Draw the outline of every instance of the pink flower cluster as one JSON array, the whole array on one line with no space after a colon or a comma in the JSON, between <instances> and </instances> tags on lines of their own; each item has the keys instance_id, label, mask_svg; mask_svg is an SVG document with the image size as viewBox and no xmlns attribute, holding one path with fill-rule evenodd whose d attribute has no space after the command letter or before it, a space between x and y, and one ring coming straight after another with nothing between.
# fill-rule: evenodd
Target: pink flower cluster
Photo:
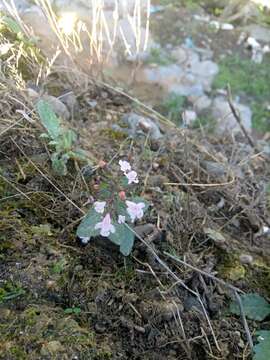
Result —
<instances>
[{"instance_id":1,"label":"pink flower cluster","mask_svg":"<svg viewBox=\"0 0 270 360\"><path fill-rule=\"evenodd\" d=\"M130 217L132 223L134 223L136 219L140 219L142 218L144 214L143 209L145 206L144 202L138 203L126 200L127 210L127 212ZM112 223L110 213L107 213L101 222L100 222L95 225L95 229L100 231L100 235L107 237L112 233L115 233L116 230L115 227ZM99 202L101 201L96 201L94 204L94 208L96 212L103 214L106 206L106 202L105 201ZM118 218L118 224L124 224L127 218L123 215L119 215Z\"/></svg>"},{"instance_id":2,"label":"pink flower cluster","mask_svg":"<svg viewBox=\"0 0 270 360\"><path fill-rule=\"evenodd\" d=\"M134 223L136 219L141 219L144 214L143 210L145 206L144 202L139 203L131 202L133 201L126 200L126 196L124 191L120 191L119 196L122 201L125 201L127 207L126 210L132 223ZM116 227L113 225L110 213L108 211L101 221L96 224L94 228L99 231L101 236L107 237L116 232ZM128 180L128 184L137 183L139 182L138 175L136 171L132 170L131 166L128 162L124 160L120 160L119 163L121 170L124 174ZM106 201L96 201L93 205L94 209L97 213L102 214L105 212L106 205L107 205ZM117 220L118 224L124 224L126 221L126 217L123 215L119 215Z\"/></svg>"},{"instance_id":3,"label":"pink flower cluster","mask_svg":"<svg viewBox=\"0 0 270 360\"><path fill-rule=\"evenodd\" d=\"M120 160L119 163L121 170L127 178L128 179L128 183L129 185L133 183L137 183L139 182L137 172L131 169L131 165L127 161L123 160Z\"/></svg>"}]
</instances>

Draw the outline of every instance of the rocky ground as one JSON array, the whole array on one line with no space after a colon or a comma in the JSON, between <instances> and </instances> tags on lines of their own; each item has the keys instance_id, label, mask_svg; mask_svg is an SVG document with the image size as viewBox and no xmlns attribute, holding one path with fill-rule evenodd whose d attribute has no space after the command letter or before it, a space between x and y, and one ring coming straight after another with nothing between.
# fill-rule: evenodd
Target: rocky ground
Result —
<instances>
[{"instance_id":1,"label":"rocky ground","mask_svg":"<svg viewBox=\"0 0 270 360\"><path fill-rule=\"evenodd\" d=\"M269 315L261 319L244 318L230 308L236 293L257 293L269 301L270 257L270 196L269 135L266 128L255 128L257 137L252 136L252 127L267 118L268 97L263 98L268 90L266 66L268 59L265 53L261 64L254 63L252 48L238 42L243 30L235 24L233 30L217 29L217 24L208 25L213 18L213 10L168 4L164 1L152 7L153 50L146 54L133 81L120 88L98 81L74 67L49 66L42 52L36 45L20 37L4 22L0 43L12 42L12 49L1 53L0 142L0 359L214 359L253 359L249 336L257 343L257 330L269 330ZM140 181L136 188L136 194L144 197L151 204L146 217L136 224L137 239L131 255L125 258L116 246L101 236L91 240L86 246L76 238L76 229L101 183L108 181L108 172L117 179L117 163L120 158L128 158L138 173ZM84 162L68 162L68 173L61 177L53 171L51 158L52 148L41 134L44 130L36 110L36 102L41 98L48 102L67 128L73 129L78 134L77 145L86 152L91 164L85 169ZM233 107L240 110L244 132L233 115L224 91L228 77L230 73L237 69L231 82ZM123 81L134 65L134 58L121 59L121 68L115 67L116 75ZM255 82L242 85L247 73L241 72L244 63ZM254 108L266 106L265 113L254 122ZM226 57L238 54L241 62ZM214 18L220 24L227 24L226 19ZM268 42L257 38L263 48ZM145 103L133 97L136 92ZM98 166L103 160L108 166ZM131 95L126 92L132 84ZM173 88L173 98L168 95ZM226 114L227 122L221 121ZM174 28L172 32L166 22Z\"/></svg>"}]
</instances>

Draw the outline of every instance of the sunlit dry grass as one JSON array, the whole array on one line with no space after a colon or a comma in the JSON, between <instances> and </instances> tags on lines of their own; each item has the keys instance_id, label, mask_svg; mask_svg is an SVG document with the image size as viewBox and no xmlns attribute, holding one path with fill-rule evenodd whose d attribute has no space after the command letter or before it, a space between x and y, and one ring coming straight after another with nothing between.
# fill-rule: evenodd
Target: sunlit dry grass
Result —
<instances>
[{"instance_id":1,"label":"sunlit dry grass","mask_svg":"<svg viewBox=\"0 0 270 360\"><path fill-rule=\"evenodd\" d=\"M84 19L80 19L76 13L63 10L60 15L56 13L49 0L36 0L36 4L39 6L46 18L50 27L58 40L54 47L60 46L61 50L74 64L78 65L77 59L82 53L87 62L90 67L94 64L104 64L109 59L113 52L118 51L120 46L124 51L127 56L135 56L141 51L145 50L147 46L149 35L149 25L151 0L134 0L132 7L128 2L128 9L124 8L124 0L115 0L114 8L111 14L106 11L106 1L102 0L92 0L89 12ZM19 24L27 36L31 36L33 32L31 28L25 24L17 10L13 1L4 0L5 5L8 12ZM125 20L125 26L121 23L120 19Z\"/></svg>"}]
</instances>

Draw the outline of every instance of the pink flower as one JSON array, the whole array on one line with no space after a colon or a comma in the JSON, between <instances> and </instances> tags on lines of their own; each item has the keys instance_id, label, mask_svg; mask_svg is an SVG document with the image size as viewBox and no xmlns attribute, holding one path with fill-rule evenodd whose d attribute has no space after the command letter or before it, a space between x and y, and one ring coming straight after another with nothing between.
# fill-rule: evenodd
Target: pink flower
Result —
<instances>
[{"instance_id":1,"label":"pink flower","mask_svg":"<svg viewBox=\"0 0 270 360\"><path fill-rule=\"evenodd\" d=\"M132 222L133 222L137 219L141 219L143 217L144 213L143 214L143 209L145 206L145 204L143 202L139 203L135 203L127 200L126 203L127 207L127 211L130 217Z\"/></svg>"},{"instance_id":2,"label":"pink flower","mask_svg":"<svg viewBox=\"0 0 270 360\"><path fill-rule=\"evenodd\" d=\"M95 211L102 214L104 211L105 205L106 207L106 202L104 201L96 201L95 203L94 201L94 205L93 203Z\"/></svg>"},{"instance_id":3,"label":"pink flower","mask_svg":"<svg viewBox=\"0 0 270 360\"><path fill-rule=\"evenodd\" d=\"M125 216L121 215L119 215L118 218L118 223L121 224L125 223Z\"/></svg>"},{"instance_id":4,"label":"pink flower","mask_svg":"<svg viewBox=\"0 0 270 360\"><path fill-rule=\"evenodd\" d=\"M103 218L102 222L100 222L95 225L95 229L101 229L100 231L100 235L105 236L103 237L107 237L111 234L109 233L115 233L115 228L111 223L111 218L109 213Z\"/></svg>"},{"instance_id":5,"label":"pink flower","mask_svg":"<svg viewBox=\"0 0 270 360\"><path fill-rule=\"evenodd\" d=\"M125 174L128 180L128 184L137 183L139 182L137 172L133 171L131 171Z\"/></svg>"},{"instance_id":6,"label":"pink flower","mask_svg":"<svg viewBox=\"0 0 270 360\"><path fill-rule=\"evenodd\" d=\"M120 160L119 162L120 168L121 166L121 171L122 171L126 174L127 172L131 170L131 166L130 166L129 162L128 162L124 160Z\"/></svg>"}]
</instances>

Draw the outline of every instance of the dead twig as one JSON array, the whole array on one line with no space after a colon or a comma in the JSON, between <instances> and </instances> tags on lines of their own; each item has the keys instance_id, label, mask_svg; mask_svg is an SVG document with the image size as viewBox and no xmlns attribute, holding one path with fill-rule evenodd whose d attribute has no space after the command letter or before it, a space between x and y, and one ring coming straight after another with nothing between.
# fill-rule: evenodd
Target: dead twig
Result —
<instances>
[{"instance_id":1,"label":"dead twig","mask_svg":"<svg viewBox=\"0 0 270 360\"><path fill-rule=\"evenodd\" d=\"M243 324L246 334L247 338L251 351L253 351L253 342L252 338L248 325L244 311L242 301L237 291L234 291L234 294L238 304L240 311L240 313Z\"/></svg>"},{"instance_id":2,"label":"dead twig","mask_svg":"<svg viewBox=\"0 0 270 360\"><path fill-rule=\"evenodd\" d=\"M177 183L169 182L163 183L163 185L168 186L182 186L199 187L222 187L230 185L234 183L235 182L235 178L234 178L228 182L218 183L210 183L212 184L204 183L206 184L200 183Z\"/></svg>"},{"instance_id":3,"label":"dead twig","mask_svg":"<svg viewBox=\"0 0 270 360\"><path fill-rule=\"evenodd\" d=\"M177 262L209 278L216 282L217 282L233 291L234 292L244 293L243 291L238 288L233 286L234 285L229 284L223 280L218 278L213 275L206 272L197 268L190 264L167 252L164 252L164 254Z\"/></svg>"},{"instance_id":4,"label":"dead twig","mask_svg":"<svg viewBox=\"0 0 270 360\"><path fill-rule=\"evenodd\" d=\"M230 86L228 83L227 90L228 102L233 115L245 137L247 138L247 140L251 147L255 148L255 144L253 140L247 131L243 124L239 111L237 111L237 110L233 104L231 90Z\"/></svg>"}]
</instances>

